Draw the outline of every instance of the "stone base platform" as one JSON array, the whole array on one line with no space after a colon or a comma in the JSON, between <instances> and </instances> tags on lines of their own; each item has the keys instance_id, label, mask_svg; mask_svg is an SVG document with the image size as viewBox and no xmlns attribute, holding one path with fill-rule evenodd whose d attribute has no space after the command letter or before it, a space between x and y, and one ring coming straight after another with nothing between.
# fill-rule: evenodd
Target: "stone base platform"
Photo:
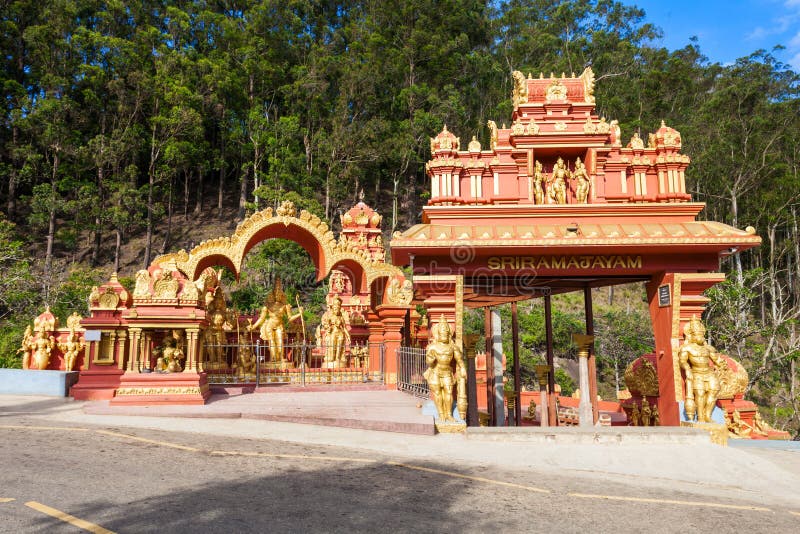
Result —
<instances>
[{"instance_id":1,"label":"stone base platform","mask_svg":"<svg viewBox=\"0 0 800 534\"><path fill-rule=\"evenodd\" d=\"M130 372L123 375L114 396L110 401L111 405L139 406L144 405L202 405L212 395L204 373L144 373Z\"/></svg>"},{"instance_id":2,"label":"stone base platform","mask_svg":"<svg viewBox=\"0 0 800 534\"><path fill-rule=\"evenodd\" d=\"M23 395L39 395L59 397L66 397L70 389L78 380L79 372L73 371L37 370L15 369L0 369L0 394Z\"/></svg>"},{"instance_id":3,"label":"stone base platform","mask_svg":"<svg viewBox=\"0 0 800 534\"><path fill-rule=\"evenodd\" d=\"M121 377L125 371L119 369L97 370L84 370L80 372L80 380L70 390L70 395L76 400L109 400L113 398L115 390L120 384Z\"/></svg>"},{"instance_id":4,"label":"stone base platform","mask_svg":"<svg viewBox=\"0 0 800 534\"><path fill-rule=\"evenodd\" d=\"M478 441L524 442L541 443L584 444L592 443L614 445L637 444L708 444L710 440L709 431L702 429L679 427L546 427L468 427L465 434L467 439Z\"/></svg>"}]
</instances>

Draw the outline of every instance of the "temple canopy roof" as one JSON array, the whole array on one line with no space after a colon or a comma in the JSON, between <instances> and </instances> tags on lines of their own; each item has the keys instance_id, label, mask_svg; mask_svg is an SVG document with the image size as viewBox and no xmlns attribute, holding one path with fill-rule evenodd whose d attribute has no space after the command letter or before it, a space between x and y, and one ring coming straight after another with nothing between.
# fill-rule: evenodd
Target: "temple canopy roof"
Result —
<instances>
[{"instance_id":1,"label":"temple canopy roof","mask_svg":"<svg viewBox=\"0 0 800 534\"><path fill-rule=\"evenodd\" d=\"M685 173L691 159L681 152L684 142L679 132L662 121L650 135L633 132L625 143L618 122L595 114L594 73L588 68L579 76L526 76L515 70L511 98L514 106L509 127L488 121L489 141L483 145L474 135L464 151L460 138L445 127L431 141L431 158L426 167L431 185L429 203L423 208L422 223L393 236L390 247L394 265L413 265L415 275L463 274L468 295L471 285L479 294L481 284L469 279L487 268L495 278L536 275L538 284L567 288L577 285L602 285L645 279L657 272L717 272L720 257L756 246L762 242L753 229L740 230L719 222L697 220L705 204L694 202L687 190ZM629 265L613 259L620 255L633 255ZM541 260L541 256L563 255L555 261ZM502 297L515 298L513 287ZM578 268L568 266L574 259Z\"/></svg>"}]
</instances>

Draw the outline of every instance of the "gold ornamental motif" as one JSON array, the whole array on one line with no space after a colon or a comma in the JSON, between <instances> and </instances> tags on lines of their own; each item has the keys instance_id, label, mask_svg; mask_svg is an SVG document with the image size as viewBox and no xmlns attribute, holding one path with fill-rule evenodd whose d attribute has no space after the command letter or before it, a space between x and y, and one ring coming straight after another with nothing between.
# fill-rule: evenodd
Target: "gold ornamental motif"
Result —
<instances>
[{"instance_id":1,"label":"gold ornamental motif","mask_svg":"<svg viewBox=\"0 0 800 534\"><path fill-rule=\"evenodd\" d=\"M627 387L631 392L639 393L642 396L659 396L658 376L655 368L649 360L643 357L641 357L629 364L624 373L624 380Z\"/></svg>"},{"instance_id":2,"label":"gold ornamental motif","mask_svg":"<svg viewBox=\"0 0 800 534\"><path fill-rule=\"evenodd\" d=\"M513 81L512 98L513 105L515 109L521 105L527 103L528 99L528 92L526 79L523 73L519 71L512 71L512 77Z\"/></svg>"},{"instance_id":3,"label":"gold ornamental motif","mask_svg":"<svg viewBox=\"0 0 800 534\"><path fill-rule=\"evenodd\" d=\"M148 298L150 295L150 287L151 279L150 275L148 271L143 269L137 272L136 277L136 281L133 295L135 299L144 298Z\"/></svg>"},{"instance_id":4,"label":"gold ornamental motif","mask_svg":"<svg viewBox=\"0 0 800 534\"><path fill-rule=\"evenodd\" d=\"M723 399L732 399L737 395L743 395L747 387L749 379L748 373L739 362L729 357L727 358L736 364L736 370L731 369L730 365L723 367L716 367L715 371L718 377L720 385L720 389L718 394L718 398Z\"/></svg>"},{"instance_id":5,"label":"gold ornamental motif","mask_svg":"<svg viewBox=\"0 0 800 534\"><path fill-rule=\"evenodd\" d=\"M595 102L594 92L595 76L591 68L592 67L586 67L580 77L583 85L584 93L584 102L594 104Z\"/></svg>"},{"instance_id":6,"label":"gold ornamental motif","mask_svg":"<svg viewBox=\"0 0 800 534\"><path fill-rule=\"evenodd\" d=\"M168 395L201 395L209 390L208 385L199 386L158 387L125 387L116 389L115 396L145 396Z\"/></svg>"},{"instance_id":7,"label":"gold ornamental motif","mask_svg":"<svg viewBox=\"0 0 800 534\"><path fill-rule=\"evenodd\" d=\"M387 289L387 298L390 303L397 305L409 305L413 298L413 285L410 280L405 280L401 283L398 278L392 278Z\"/></svg>"},{"instance_id":8,"label":"gold ornamental motif","mask_svg":"<svg viewBox=\"0 0 800 534\"><path fill-rule=\"evenodd\" d=\"M153 284L154 292L154 298L159 299L176 299L179 286L179 282L175 279L170 271L165 271L162 275L162 277Z\"/></svg>"},{"instance_id":9,"label":"gold ornamental motif","mask_svg":"<svg viewBox=\"0 0 800 534\"><path fill-rule=\"evenodd\" d=\"M566 86L561 83L558 79L552 78L550 86L547 88L545 98L546 102L561 101L567 100L567 90Z\"/></svg>"},{"instance_id":10,"label":"gold ornamental motif","mask_svg":"<svg viewBox=\"0 0 800 534\"><path fill-rule=\"evenodd\" d=\"M102 309L116 309L120 301L119 297L116 293L112 287L107 287L104 293L99 296L98 303L98 307Z\"/></svg>"},{"instance_id":11,"label":"gold ornamental motif","mask_svg":"<svg viewBox=\"0 0 800 534\"><path fill-rule=\"evenodd\" d=\"M363 267L368 285L378 278L396 276L404 278L402 272L398 267L370 257L365 253L348 250L338 244L333 233L324 221L305 210L301 210L298 216L289 215L293 211L284 202L274 215L271 207L255 213L243 221L231 236L204 241L189 252L183 251L162 256L153 260L156 265L169 261L174 261L177 269L189 278L200 275L196 271L202 260L210 256L221 256L227 258L239 273L245 256L253 243L253 238L267 227L278 225L282 227L294 227L312 236L317 242L320 248L320 263L317 267L320 276L325 276L341 261L353 261Z\"/></svg>"}]
</instances>

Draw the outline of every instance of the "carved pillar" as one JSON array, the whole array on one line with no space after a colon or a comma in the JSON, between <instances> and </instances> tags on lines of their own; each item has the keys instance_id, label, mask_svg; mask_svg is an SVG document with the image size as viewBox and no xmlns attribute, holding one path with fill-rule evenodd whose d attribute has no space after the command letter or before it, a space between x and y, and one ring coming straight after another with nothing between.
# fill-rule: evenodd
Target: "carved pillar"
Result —
<instances>
[{"instance_id":1,"label":"carved pillar","mask_svg":"<svg viewBox=\"0 0 800 534\"><path fill-rule=\"evenodd\" d=\"M683 328L693 315L701 316L709 300L702 292L725 279L724 273L663 273L653 276L647 287L649 306L655 341L656 364L659 386L658 407L662 426L676 426L680 424L678 402L684 399L684 387L676 352L682 341Z\"/></svg>"},{"instance_id":2,"label":"carved pillar","mask_svg":"<svg viewBox=\"0 0 800 534\"><path fill-rule=\"evenodd\" d=\"M203 372L202 364L199 360L200 348L200 332L199 328L187 328L185 332L186 340L186 361L183 373L184 372Z\"/></svg>"},{"instance_id":3,"label":"carved pillar","mask_svg":"<svg viewBox=\"0 0 800 534\"><path fill-rule=\"evenodd\" d=\"M124 369L126 362L126 352L128 335L127 330L119 330L117 333L117 338L112 349L112 358L117 358L118 366L119 369Z\"/></svg>"},{"instance_id":4,"label":"carved pillar","mask_svg":"<svg viewBox=\"0 0 800 534\"><path fill-rule=\"evenodd\" d=\"M579 385L581 394L579 404L579 425L582 427L590 427L594 425L594 421L589 383L589 371L588 360L590 348L594 341L594 336L581 334L572 334L573 342L578 346L579 368Z\"/></svg>"},{"instance_id":5,"label":"carved pillar","mask_svg":"<svg viewBox=\"0 0 800 534\"><path fill-rule=\"evenodd\" d=\"M129 330L130 337L129 338L129 354L126 371L129 372L133 372L138 370L138 364L140 356L140 343L142 332L142 328L131 327Z\"/></svg>"},{"instance_id":6,"label":"carved pillar","mask_svg":"<svg viewBox=\"0 0 800 534\"><path fill-rule=\"evenodd\" d=\"M496 308L491 308L492 335L492 344L491 361L487 361L487 369L489 365L493 365L494 388L494 420L493 422L495 426L505 426L505 417L504 390L503 379L504 377L502 335L500 311Z\"/></svg>"},{"instance_id":7,"label":"carved pillar","mask_svg":"<svg viewBox=\"0 0 800 534\"><path fill-rule=\"evenodd\" d=\"M544 364L540 364L535 366L537 376L539 385L540 397L540 426L545 427L550 426L549 421L549 400L548 391L549 375L552 369L549 365Z\"/></svg>"},{"instance_id":8,"label":"carved pillar","mask_svg":"<svg viewBox=\"0 0 800 534\"><path fill-rule=\"evenodd\" d=\"M384 369L385 383L393 385L397 384L397 353L402 341L402 329L405 323L405 318L409 308L405 306L401 307L385 305L380 305L377 310L384 329Z\"/></svg>"},{"instance_id":9,"label":"carved pillar","mask_svg":"<svg viewBox=\"0 0 800 534\"><path fill-rule=\"evenodd\" d=\"M368 346L369 352L368 369L371 373L376 371L380 371L381 359L381 352L383 349L385 329L380 317L377 313L369 312L367 316L368 324Z\"/></svg>"},{"instance_id":10,"label":"carved pillar","mask_svg":"<svg viewBox=\"0 0 800 534\"><path fill-rule=\"evenodd\" d=\"M475 366L476 349L476 343L480 336L477 334L464 334L464 355L466 360L467 370L467 393L468 399L467 422L468 426L478 426L479 422L477 402L476 365Z\"/></svg>"}]
</instances>

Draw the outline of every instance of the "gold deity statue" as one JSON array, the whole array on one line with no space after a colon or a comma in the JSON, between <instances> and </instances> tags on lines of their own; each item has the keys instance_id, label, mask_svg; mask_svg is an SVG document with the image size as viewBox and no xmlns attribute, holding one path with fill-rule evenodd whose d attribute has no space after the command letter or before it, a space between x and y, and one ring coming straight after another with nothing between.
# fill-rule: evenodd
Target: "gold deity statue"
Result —
<instances>
[{"instance_id":1,"label":"gold deity statue","mask_svg":"<svg viewBox=\"0 0 800 534\"><path fill-rule=\"evenodd\" d=\"M575 164L575 169L572 174L572 178L577 181L575 192L577 203L587 203L590 185L590 180L585 166L581 159L577 157Z\"/></svg>"},{"instance_id":2,"label":"gold deity statue","mask_svg":"<svg viewBox=\"0 0 800 534\"><path fill-rule=\"evenodd\" d=\"M429 386L432 400L437 410L439 420L449 422L455 421L452 415L453 395L453 388L456 387L458 412L462 420L466 418L466 381L467 373L461 349L452 338L452 333L448 323L442 313L438 322L431 330L433 342L428 345L426 352L426 360L429 368L424 372L424 376ZM455 362L455 374L452 368Z\"/></svg>"},{"instance_id":3,"label":"gold deity statue","mask_svg":"<svg viewBox=\"0 0 800 534\"><path fill-rule=\"evenodd\" d=\"M183 333L179 330L173 330L170 334L166 335L159 350L161 355L157 358L155 369L158 372L177 373L183 371L182 363L185 359L185 355L182 348L183 342Z\"/></svg>"},{"instance_id":4,"label":"gold deity statue","mask_svg":"<svg viewBox=\"0 0 800 534\"><path fill-rule=\"evenodd\" d=\"M709 366L712 361L719 369L725 369L727 365L723 358L717 353L715 348L705 341L706 328L697 317L693 316L691 320L684 328L685 341L678 351L680 365L685 374L686 380L685 410L687 419L693 421L696 413L698 422L712 422L711 415L716 403L717 397L720 388L720 384L716 371Z\"/></svg>"},{"instance_id":5,"label":"gold deity statue","mask_svg":"<svg viewBox=\"0 0 800 534\"><path fill-rule=\"evenodd\" d=\"M345 353L346 345L350 343L350 336L347 324L341 308L342 301L337 295L332 300L329 308L323 316L321 322L321 326L325 333L324 346L325 344L325 352L324 361L328 367L334 366L339 367L345 366L346 362L346 357Z\"/></svg>"},{"instance_id":6,"label":"gold deity statue","mask_svg":"<svg viewBox=\"0 0 800 534\"><path fill-rule=\"evenodd\" d=\"M548 196L550 203L557 204L566 204L566 195L567 181L570 177L570 172L561 157L559 157L553 169L548 186Z\"/></svg>"},{"instance_id":7,"label":"gold deity statue","mask_svg":"<svg viewBox=\"0 0 800 534\"><path fill-rule=\"evenodd\" d=\"M65 370L70 371L74 370L75 363L80 352L85 346L85 342L81 340L79 335L75 331L74 327L71 328L66 342L57 344L60 350L61 350L64 356L65 364Z\"/></svg>"},{"instance_id":8,"label":"gold deity statue","mask_svg":"<svg viewBox=\"0 0 800 534\"><path fill-rule=\"evenodd\" d=\"M206 357L205 367L208 369L227 369L227 364L224 346L227 342L226 330L231 328L227 321L227 309L223 290L220 285L213 293L209 292L206 297L207 302L206 306L209 325L204 334L204 345Z\"/></svg>"},{"instance_id":9,"label":"gold deity statue","mask_svg":"<svg viewBox=\"0 0 800 534\"><path fill-rule=\"evenodd\" d=\"M248 325L248 331L254 331L260 328L260 338L267 343L271 362L279 363L285 361L284 348L284 336L285 332L284 319L289 323L301 317L303 311L301 306L297 314L291 314L292 309L282 288L280 279L277 278L273 289L268 295L256 323Z\"/></svg>"},{"instance_id":10,"label":"gold deity statue","mask_svg":"<svg viewBox=\"0 0 800 534\"><path fill-rule=\"evenodd\" d=\"M537 160L534 166L534 174L532 182L533 199L538 206L544 203L544 195L543 186L544 178L542 170L542 163Z\"/></svg>"},{"instance_id":11,"label":"gold deity statue","mask_svg":"<svg viewBox=\"0 0 800 534\"><path fill-rule=\"evenodd\" d=\"M28 370L31 356L31 345L34 339L31 326L29 324L25 330L21 344L21 347L17 349L16 353L22 353L22 368Z\"/></svg>"},{"instance_id":12,"label":"gold deity statue","mask_svg":"<svg viewBox=\"0 0 800 534\"><path fill-rule=\"evenodd\" d=\"M48 336L46 330L41 326L37 331L36 336L29 336L27 343L28 357L24 357L23 364L27 359L27 368L43 370L47 368L50 362L51 353L56 344L54 336Z\"/></svg>"}]
</instances>

